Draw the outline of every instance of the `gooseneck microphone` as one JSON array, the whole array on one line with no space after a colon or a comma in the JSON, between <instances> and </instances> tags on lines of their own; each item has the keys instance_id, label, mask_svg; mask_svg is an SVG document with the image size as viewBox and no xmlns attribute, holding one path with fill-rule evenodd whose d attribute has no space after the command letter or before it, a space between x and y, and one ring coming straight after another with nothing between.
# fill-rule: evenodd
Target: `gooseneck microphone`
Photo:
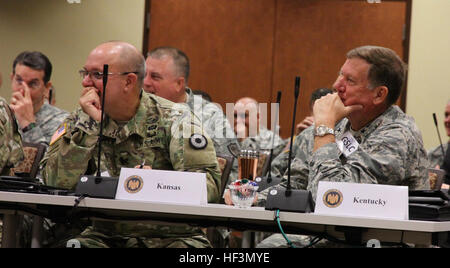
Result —
<instances>
[{"instance_id":1,"label":"gooseneck microphone","mask_svg":"<svg viewBox=\"0 0 450 268\"><path fill-rule=\"evenodd\" d=\"M271 144L271 148L268 163L268 172L267 176L263 177L259 177L255 178L255 180L258 184L258 192L262 191L272 186L280 183L281 179L280 177L276 177L272 178L271 169L271 164L273 159L273 155L275 136L276 130L278 123L279 112L279 108L281 100L281 91L277 91L277 98L276 102L277 104L275 112L275 119L273 125L274 134L272 137Z\"/></svg>"},{"instance_id":2,"label":"gooseneck microphone","mask_svg":"<svg viewBox=\"0 0 450 268\"><path fill-rule=\"evenodd\" d=\"M101 104L101 113L100 126L98 142L98 162L97 160L98 166L97 173L97 177L101 178L101 169L100 165L101 161L101 149L103 138L103 134L104 114L105 103L106 87L108 79L108 72L109 66L110 65L106 64L103 67L103 88Z\"/></svg>"},{"instance_id":3,"label":"gooseneck microphone","mask_svg":"<svg viewBox=\"0 0 450 268\"><path fill-rule=\"evenodd\" d=\"M440 145L442 152L443 156L445 156L445 152L442 142L440 134L437 120L436 115L437 114L433 113L433 117L437 132L440 144Z\"/></svg>"},{"instance_id":4,"label":"gooseneck microphone","mask_svg":"<svg viewBox=\"0 0 450 268\"><path fill-rule=\"evenodd\" d=\"M298 99L299 95L300 79L300 77L296 77L295 81L294 102L294 108L292 125L291 130L290 142L290 146L288 162L288 174L287 185L286 196L289 196L291 193L291 176L290 178L291 172L291 162L293 145L293 141L295 124L295 120L297 108Z\"/></svg>"},{"instance_id":5,"label":"gooseneck microphone","mask_svg":"<svg viewBox=\"0 0 450 268\"><path fill-rule=\"evenodd\" d=\"M75 194L76 195L80 196L80 198L87 197L103 198L114 199L116 194L119 179L116 177L110 177L102 176L101 171L101 165L102 143L104 139L103 133L104 117L105 102L106 88L108 77L108 66L106 63L103 67L103 88L101 104L101 114L99 135L97 143L98 150L97 163L97 170L96 175L81 175L76 187Z\"/></svg>"},{"instance_id":6,"label":"gooseneck microphone","mask_svg":"<svg viewBox=\"0 0 450 268\"><path fill-rule=\"evenodd\" d=\"M288 163L287 185L285 190L280 187L276 189L271 189L267 197L265 210L275 210L297 212L305 213L306 212L312 212L314 209L314 201L313 203L311 192L304 190L293 190L291 186L290 176L291 170L290 168L291 164L294 131L295 129L295 118L297 107L297 102L299 94L300 82L300 77L295 77L295 90L294 94L295 98L293 120L291 132L290 149Z\"/></svg>"}]
</instances>

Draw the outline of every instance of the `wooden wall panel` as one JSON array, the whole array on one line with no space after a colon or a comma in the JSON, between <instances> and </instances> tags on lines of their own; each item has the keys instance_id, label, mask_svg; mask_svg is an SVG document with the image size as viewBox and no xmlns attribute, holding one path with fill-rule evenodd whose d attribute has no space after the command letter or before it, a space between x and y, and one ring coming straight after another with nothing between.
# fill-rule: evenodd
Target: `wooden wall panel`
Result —
<instances>
[{"instance_id":1,"label":"wooden wall panel","mask_svg":"<svg viewBox=\"0 0 450 268\"><path fill-rule=\"evenodd\" d=\"M149 49L168 45L178 47L187 54L191 62L191 75L189 81L189 86L194 89L200 89L210 93L214 101L220 103L225 109L225 103L232 103L242 96L254 96L258 101L266 102L270 99L271 85L274 26L275 7L275 0L151 0L151 26L149 40Z\"/></svg>"}]
</instances>

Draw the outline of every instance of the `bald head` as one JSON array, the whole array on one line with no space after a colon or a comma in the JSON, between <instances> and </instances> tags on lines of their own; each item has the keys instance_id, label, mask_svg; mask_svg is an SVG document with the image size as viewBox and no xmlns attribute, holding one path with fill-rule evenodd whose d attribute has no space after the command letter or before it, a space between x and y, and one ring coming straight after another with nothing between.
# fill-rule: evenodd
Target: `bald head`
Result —
<instances>
[{"instance_id":1,"label":"bald head","mask_svg":"<svg viewBox=\"0 0 450 268\"><path fill-rule=\"evenodd\" d=\"M103 53L104 55L108 55L111 62L106 63L104 64L115 65L120 69L120 72L136 72L138 79L138 83L141 88L145 73L145 59L142 54L138 51L136 47L128 43L120 41L111 41L109 42L103 43L96 47L91 53Z\"/></svg>"},{"instance_id":2,"label":"bald head","mask_svg":"<svg viewBox=\"0 0 450 268\"><path fill-rule=\"evenodd\" d=\"M249 108L253 106L256 107L258 106L258 102L254 99L249 97L243 97L236 102L236 106L245 106Z\"/></svg>"}]
</instances>

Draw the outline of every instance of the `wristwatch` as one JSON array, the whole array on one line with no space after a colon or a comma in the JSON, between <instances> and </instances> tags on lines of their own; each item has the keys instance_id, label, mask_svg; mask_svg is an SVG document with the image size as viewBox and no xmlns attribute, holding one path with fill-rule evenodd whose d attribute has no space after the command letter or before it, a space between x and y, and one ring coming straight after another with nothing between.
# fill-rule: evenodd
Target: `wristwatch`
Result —
<instances>
[{"instance_id":1,"label":"wristwatch","mask_svg":"<svg viewBox=\"0 0 450 268\"><path fill-rule=\"evenodd\" d=\"M35 126L36 128L36 124L33 122L27 125L27 126L22 129L23 134L24 133L34 128Z\"/></svg>"},{"instance_id":2,"label":"wristwatch","mask_svg":"<svg viewBox=\"0 0 450 268\"><path fill-rule=\"evenodd\" d=\"M336 135L335 134L334 129L328 127L324 125L319 125L319 126L315 128L315 130L314 135L317 136L322 137L328 134Z\"/></svg>"}]
</instances>

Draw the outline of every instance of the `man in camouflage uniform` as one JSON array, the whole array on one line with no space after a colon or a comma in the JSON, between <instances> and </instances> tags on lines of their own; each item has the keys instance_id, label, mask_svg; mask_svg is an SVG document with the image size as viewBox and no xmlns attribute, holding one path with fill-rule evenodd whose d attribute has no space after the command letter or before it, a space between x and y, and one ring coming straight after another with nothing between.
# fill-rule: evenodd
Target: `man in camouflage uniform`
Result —
<instances>
[{"instance_id":1,"label":"man in camouflage uniform","mask_svg":"<svg viewBox=\"0 0 450 268\"><path fill-rule=\"evenodd\" d=\"M10 176L10 169L16 165L23 160L24 156L22 146L21 137L18 131L18 127L14 117L11 112L7 103L4 99L0 97L0 175L5 176ZM2 233L2 221L0 221L0 243L1 245ZM0 85L1 87L1 80Z\"/></svg>"},{"instance_id":2,"label":"man in camouflage uniform","mask_svg":"<svg viewBox=\"0 0 450 268\"><path fill-rule=\"evenodd\" d=\"M23 153L21 137L18 131L18 127L14 117L11 112L7 103L4 99L0 97L0 175L10 176L10 169L15 166L21 161L23 160Z\"/></svg>"},{"instance_id":3,"label":"man in camouflage uniform","mask_svg":"<svg viewBox=\"0 0 450 268\"><path fill-rule=\"evenodd\" d=\"M105 100L105 109L104 141L102 147L104 165L111 176L119 176L121 167L131 168L141 164L145 159L145 164L154 169L174 170L206 173L208 202L218 202L219 196L220 174L212 141L202 130L198 121L187 109L176 108L174 103L142 91L142 83L145 73L145 60L136 48L125 42L109 42L100 45L90 53L84 66L80 73L83 78L83 89L79 103L81 107L69 116L61 126L42 162L44 180L50 185L74 189L80 176L84 174L94 174L96 170L97 143L101 113L101 96L103 92L102 72L104 64L109 64L109 78ZM186 225L181 226L159 225L143 223L126 223L97 220L77 237L83 247L135 247L139 246L152 247L206 247L211 246L201 229Z\"/></svg>"},{"instance_id":4,"label":"man in camouflage uniform","mask_svg":"<svg viewBox=\"0 0 450 268\"><path fill-rule=\"evenodd\" d=\"M302 132L297 140L298 154L291 164L291 178L294 188L310 190L315 201L319 181L325 181L384 184L408 186L410 190L415 189L429 189L429 184L427 171L428 161L420 132L413 119L405 114L394 104L399 97L405 78L405 66L399 57L390 49L372 46L362 46L347 52L347 59L341 69L338 77L333 86L337 93L327 95L315 102L314 110L315 125ZM259 246L264 247L286 246L286 241L279 235L275 235L262 242ZM288 236L294 243L302 247L311 241L303 236ZM346 150L342 145L345 138L353 137L352 150ZM264 203L269 189L259 196L260 205ZM286 180L276 187L285 187Z\"/></svg>"},{"instance_id":5,"label":"man in camouflage uniform","mask_svg":"<svg viewBox=\"0 0 450 268\"><path fill-rule=\"evenodd\" d=\"M146 60L146 76L144 80L144 89L145 91L179 104L186 104L200 120L204 129L213 141L217 155L228 156L232 156L228 149L228 145L233 144L238 144L233 131L220 106L204 99L202 96L193 94L192 90L188 86L188 81L190 69L189 59L186 54L177 48L169 47L159 47L150 51Z\"/></svg>"},{"instance_id":6,"label":"man in camouflage uniform","mask_svg":"<svg viewBox=\"0 0 450 268\"><path fill-rule=\"evenodd\" d=\"M450 163L445 164L444 160L446 155L450 154L449 150L450 146L449 147L450 140L449 141L444 143L445 144L440 145L433 149L428 152L428 156L430 163L430 168L445 169L447 174L444 187L447 188L450 183L449 176L450 170ZM450 139L450 101L449 99L446 106L444 116L445 116L444 123L447 135Z\"/></svg>"},{"instance_id":7,"label":"man in camouflage uniform","mask_svg":"<svg viewBox=\"0 0 450 268\"><path fill-rule=\"evenodd\" d=\"M276 133L268 129L260 123L260 117L259 104L255 99L248 97L243 97L236 102L234 106L234 129L238 138L242 150L243 149L251 149L261 151L270 151L272 148L272 139L274 139L273 146L274 151L273 156L277 156L283 149L286 145L286 142Z\"/></svg>"},{"instance_id":8,"label":"man in camouflage uniform","mask_svg":"<svg viewBox=\"0 0 450 268\"><path fill-rule=\"evenodd\" d=\"M12 95L10 105L18 121L24 142L49 144L51 138L57 128L67 116L67 112L47 103L46 98L52 85L50 81L52 70L52 65L48 58L40 52L30 52L26 51L19 54L13 62L13 68L11 78Z\"/></svg>"}]
</instances>

